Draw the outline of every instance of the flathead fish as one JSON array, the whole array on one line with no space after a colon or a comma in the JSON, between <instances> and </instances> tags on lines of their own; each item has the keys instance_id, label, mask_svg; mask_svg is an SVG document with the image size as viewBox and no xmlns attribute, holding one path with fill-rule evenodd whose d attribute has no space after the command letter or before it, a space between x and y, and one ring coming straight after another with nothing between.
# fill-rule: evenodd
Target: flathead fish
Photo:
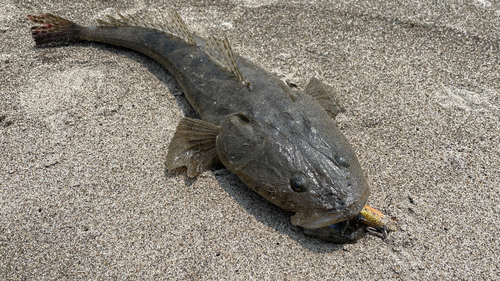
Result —
<instances>
[{"instance_id":1,"label":"flathead fish","mask_svg":"<svg viewBox=\"0 0 500 281\"><path fill-rule=\"evenodd\" d=\"M356 230L347 234L333 231L350 219L358 215L365 205L370 194L368 185L359 162L349 142L336 125L335 116L343 110L336 91L313 77L303 92L292 89L276 77L232 51L227 39L220 40L212 36L205 40L191 33L175 10L168 9L169 19L134 15L120 15L116 18L109 16L106 21L98 21L98 26L83 26L51 14L27 17L39 25L32 28L32 34L37 46L41 46L78 41L94 41L129 48L145 54L162 64L177 80L189 102L202 119L182 118L169 148L166 163L168 170L186 167L188 176L195 177L220 161L229 171L235 174L249 187L279 207L295 213L291 219L292 224L309 229L331 229L326 240L341 242L352 241L360 238L362 225L355 225Z\"/></svg>"}]
</instances>

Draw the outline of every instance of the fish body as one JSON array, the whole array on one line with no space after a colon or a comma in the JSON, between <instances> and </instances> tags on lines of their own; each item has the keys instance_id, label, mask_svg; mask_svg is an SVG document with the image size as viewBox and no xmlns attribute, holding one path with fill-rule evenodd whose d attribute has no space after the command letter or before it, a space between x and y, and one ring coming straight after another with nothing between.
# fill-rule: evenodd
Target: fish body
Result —
<instances>
[{"instance_id":1,"label":"fish body","mask_svg":"<svg viewBox=\"0 0 500 281\"><path fill-rule=\"evenodd\" d=\"M311 229L317 229L353 218L360 213L369 196L369 188L358 160L349 142L336 126L335 117L342 110L335 92L315 78L311 79L305 92L292 90L285 83L248 60L233 53L227 40L219 40L211 37L206 40L191 34L175 11L169 9L170 19L155 23L147 18L120 15L118 19L110 17L108 22L100 21L100 26L85 27L53 15L27 16L33 21L43 25L32 28L32 34L38 46L67 41L95 41L128 48L141 52L162 64L175 78L182 88L187 99L201 119L182 118L169 148L166 162L168 170L187 166L188 176L196 176L219 161L251 188L271 202L286 210L293 212L292 224Z\"/></svg>"}]
</instances>

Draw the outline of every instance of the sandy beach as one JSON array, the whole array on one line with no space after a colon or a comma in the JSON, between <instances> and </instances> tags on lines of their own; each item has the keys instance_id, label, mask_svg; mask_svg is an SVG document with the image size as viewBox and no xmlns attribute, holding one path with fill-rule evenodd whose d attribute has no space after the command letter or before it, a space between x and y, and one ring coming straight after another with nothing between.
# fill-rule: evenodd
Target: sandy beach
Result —
<instances>
[{"instance_id":1,"label":"sandy beach","mask_svg":"<svg viewBox=\"0 0 500 281\"><path fill-rule=\"evenodd\" d=\"M258 0L200 1L53 1L1 0L0 9L0 280L122 280L126 279L201 280L394 280L491 280L500 278L500 237L497 224L500 220L500 4L485 0L473 0L464 2L434 1L312 1ZM279 209L245 186L237 177L221 166L192 179L183 173L166 170L165 159L178 122L183 116L196 117L175 80L159 63L137 52L96 43L80 43L54 48L35 49L26 14L54 13L81 24L92 25L107 14L166 11L167 6L177 10L192 32L204 38L212 34L230 39L233 50L302 91L313 76L338 90L347 111L337 117L338 125L355 149L371 188L369 205L396 217L399 230L384 240L369 234L354 244L338 245L311 238L289 222L293 214Z\"/></svg>"}]
</instances>

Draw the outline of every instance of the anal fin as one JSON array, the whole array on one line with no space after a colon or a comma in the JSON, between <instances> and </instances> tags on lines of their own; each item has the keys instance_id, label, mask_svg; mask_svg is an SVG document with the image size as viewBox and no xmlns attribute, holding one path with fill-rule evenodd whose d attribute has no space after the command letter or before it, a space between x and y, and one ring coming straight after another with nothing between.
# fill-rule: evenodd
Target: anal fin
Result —
<instances>
[{"instance_id":1,"label":"anal fin","mask_svg":"<svg viewBox=\"0 0 500 281\"><path fill-rule=\"evenodd\" d=\"M331 87L322 83L315 77L311 78L311 79L306 87L305 92L309 95L316 99L319 103L327 112L333 119L341 112L345 112L345 108L341 105L339 96L337 92Z\"/></svg>"},{"instance_id":2,"label":"anal fin","mask_svg":"<svg viewBox=\"0 0 500 281\"><path fill-rule=\"evenodd\" d=\"M216 138L220 128L214 124L198 119L186 118L182 118L179 123L172 141L170 145L166 160L167 170L173 170L182 167L187 167L187 173L189 177L195 177L212 166L219 161L216 149Z\"/></svg>"}]
</instances>

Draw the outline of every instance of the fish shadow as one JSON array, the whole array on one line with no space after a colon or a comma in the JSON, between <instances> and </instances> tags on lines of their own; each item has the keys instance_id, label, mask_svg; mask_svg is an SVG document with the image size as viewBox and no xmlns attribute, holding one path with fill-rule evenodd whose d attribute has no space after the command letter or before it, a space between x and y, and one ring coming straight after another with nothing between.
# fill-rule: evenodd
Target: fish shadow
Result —
<instances>
[{"instance_id":1,"label":"fish shadow","mask_svg":"<svg viewBox=\"0 0 500 281\"><path fill-rule=\"evenodd\" d=\"M212 174L222 188L233 198L251 215L263 224L297 241L301 246L310 251L320 253L329 253L344 249L344 244L336 244L305 235L301 227L293 226L290 221L292 213L284 210L271 203L261 196L246 186L238 177L227 170L223 165L219 165L212 170ZM172 75L160 64L154 60L138 52L125 48L98 43L80 43L84 45L92 44L92 46L138 62L160 80L174 96L179 106L185 117L194 118L200 118L194 110L189 103L184 95L180 86ZM164 175L167 178L177 177L179 172L184 172L186 170L168 171L165 164ZM190 187L197 179L185 176L185 184Z\"/></svg>"},{"instance_id":2,"label":"fish shadow","mask_svg":"<svg viewBox=\"0 0 500 281\"><path fill-rule=\"evenodd\" d=\"M263 224L289 237L298 242L301 246L310 251L320 253L327 253L342 250L344 245L342 244L335 244L324 241L317 238L306 236L303 232L302 228L291 224L290 219L294 213L286 211L273 204L248 187L235 175L226 169L213 170L212 173L220 186L250 214Z\"/></svg>"}]
</instances>

